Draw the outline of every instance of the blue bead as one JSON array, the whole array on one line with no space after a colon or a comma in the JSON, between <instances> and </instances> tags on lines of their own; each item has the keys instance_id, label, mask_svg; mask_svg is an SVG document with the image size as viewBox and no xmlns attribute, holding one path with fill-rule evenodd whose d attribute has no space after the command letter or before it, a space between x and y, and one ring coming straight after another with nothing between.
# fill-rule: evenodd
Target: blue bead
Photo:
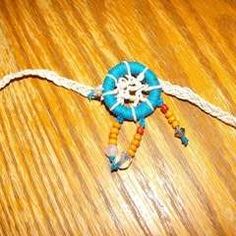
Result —
<instances>
[{"instance_id":1,"label":"blue bead","mask_svg":"<svg viewBox=\"0 0 236 236\"><path fill-rule=\"evenodd\" d=\"M90 102L94 97L94 91L92 90L87 96L87 97L89 100Z\"/></svg>"},{"instance_id":2,"label":"blue bead","mask_svg":"<svg viewBox=\"0 0 236 236\"><path fill-rule=\"evenodd\" d=\"M189 141L186 136L182 136L181 138L180 136L181 141L184 146L187 146Z\"/></svg>"},{"instance_id":3,"label":"blue bead","mask_svg":"<svg viewBox=\"0 0 236 236\"><path fill-rule=\"evenodd\" d=\"M114 161L111 165L111 171L114 172L112 171L117 171L118 170L120 165L118 164L120 163L116 163Z\"/></svg>"},{"instance_id":4,"label":"blue bead","mask_svg":"<svg viewBox=\"0 0 236 236\"><path fill-rule=\"evenodd\" d=\"M110 162L111 163L115 161L116 157L114 156L109 156L108 158Z\"/></svg>"}]
</instances>

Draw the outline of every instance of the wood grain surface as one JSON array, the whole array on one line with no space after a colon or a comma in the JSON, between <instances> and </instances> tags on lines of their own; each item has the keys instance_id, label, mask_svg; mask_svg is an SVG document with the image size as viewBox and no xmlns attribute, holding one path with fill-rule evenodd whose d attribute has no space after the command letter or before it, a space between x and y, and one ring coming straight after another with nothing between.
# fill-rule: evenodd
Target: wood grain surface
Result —
<instances>
[{"instance_id":1,"label":"wood grain surface","mask_svg":"<svg viewBox=\"0 0 236 236\"><path fill-rule=\"evenodd\" d=\"M46 81L31 78L15 81L0 93L0 235L182 235L236 235L236 130L207 115L192 105L167 96L162 96L186 129L190 142L186 149L181 145L179 140L173 137L173 131L159 110L147 119L147 126L144 138L132 166L127 171L111 173L103 149L107 144L109 131L113 118L99 101L90 102L77 94L54 85ZM59 1L53 0L0 0L0 76L19 70L29 68L46 68L85 84L95 86L101 83L109 68L122 60L136 60L145 64L163 79L194 89L199 95L224 109L236 114L236 0L118 0ZM135 129L135 123L124 123L119 140L120 151L126 149Z\"/></svg>"}]
</instances>

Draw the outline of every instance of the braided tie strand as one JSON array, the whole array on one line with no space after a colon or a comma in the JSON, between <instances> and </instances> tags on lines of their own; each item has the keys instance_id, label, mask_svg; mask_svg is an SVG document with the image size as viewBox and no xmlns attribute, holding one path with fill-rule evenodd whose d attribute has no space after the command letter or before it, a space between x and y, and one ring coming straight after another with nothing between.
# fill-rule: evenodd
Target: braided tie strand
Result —
<instances>
[{"instance_id":1,"label":"braided tie strand","mask_svg":"<svg viewBox=\"0 0 236 236\"><path fill-rule=\"evenodd\" d=\"M220 108L210 103L202 98L197 94L187 87L182 87L178 85L175 85L167 81L160 80L164 93L174 96L182 100L185 100L195 105L208 114L235 128L236 128L236 117L233 115L229 113L224 111Z\"/></svg>"},{"instance_id":2,"label":"braided tie strand","mask_svg":"<svg viewBox=\"0 0 236 236\"><path fill-rule=\"evenodd\" d=\"M25 69L27 70L18 71L20 72L11 73L3 77L0 81L0 89L2 89L5 87L14 80L22 78L31 77L39 77L37 78L45 79L52 82L56 85L76 92L85 97L88 97L89 93L95 89L95 88L85 85L79 83L73 80L63 77L52 71L44 69Z\"/></svg>"},{"instance_id":3,"label":"braided tie strand","mask_svg":"<svg viewBox=\"0 0 236 236\"><path fill-rule=\"evenodd\" d=\"M10 83L14 80L27 77L36 77L47 80L52 82L56 85L76 92L83 96L88 98L92 93L95 98L98 97L102 100L101 94L101 90L102 86L100 85L95 88L93 87L81 84L73 80L63 77L52 71L44 69L28 69L6 75L0 80L0 89L4 88ZM183 87L170 83L170 82L159 79L164 93L174 96L182 100L188 101L200 108L201 110L227 124L235 128L236 128L236 117L228 112L224 111L220 108L210 103L202 98L197 94L190 89L191 88Z\"/></svg>"}]
</instances>

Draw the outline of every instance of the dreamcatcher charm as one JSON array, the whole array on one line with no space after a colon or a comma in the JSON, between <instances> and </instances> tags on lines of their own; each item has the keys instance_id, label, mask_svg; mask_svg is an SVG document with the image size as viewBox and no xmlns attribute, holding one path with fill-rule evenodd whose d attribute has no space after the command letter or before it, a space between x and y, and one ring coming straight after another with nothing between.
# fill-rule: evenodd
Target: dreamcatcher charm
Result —
<instances>
[{"instance_id":1,"label":"dreamcatcher charm","mask_svg":"<svg viewBox=\"0 0 236 236\"><path fill-rule=\"evenodd\" d=\"M161 96L162 90L159 80L153 72L143 65L137 62L127 62L125 61L110 69L102 85L101 93L97 93L90 94L90 98L95 98L99 96L107 108L116 118L111 128L109 135L109 143L105 150L105 153L108 158L111 165L111 171L115 171L128 168L130 165L136 153L142 139L145 129L145 118L153 113L156 108L160 107L161 111L175 130L175 136L181 139L183 145L187 146L188 140L185 135L185 130L179 126L178 122L166 104L164 104ZM119 160L118 159L117 139L121 126L124 121L133 121L137 123L137 129L129 146L127 151L121 153Z\"/></svg>"}]
</instances>

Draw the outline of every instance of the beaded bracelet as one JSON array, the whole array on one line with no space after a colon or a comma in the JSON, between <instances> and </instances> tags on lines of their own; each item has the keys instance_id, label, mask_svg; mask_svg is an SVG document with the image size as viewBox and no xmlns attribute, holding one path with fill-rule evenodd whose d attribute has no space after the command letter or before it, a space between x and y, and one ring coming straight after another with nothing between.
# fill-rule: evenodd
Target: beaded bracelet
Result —
<instances>
[{"instance_id":1,"label":"beaded bracelet","mask_svg":"<svg viewBox=\"0 0 236 236\"><path fill-rule=\"evenodd\" d=\"M159 79L152 71L145 66L137 62L128 62L124 61L111 68L106 76L102 85L95 88L85 85L61 76L52 71L41 69L28 69L4 76L0 81L0 89L4 88L12 81L20 78L33 76L48 80L59 86L72 90L86 97L90 100L97 99L104 103L109 112L115 117L109 135L108 145L104 151L110 163L111 171L114 171L126 169L130 166L140 144L145 130L145 119L154 112L158 106L165 116L169 123L175 131L175 137L179 138L184 146L188 145L188 139L185 135L185 129L181 127L175 116L164 102L161 96L162 92L169 94L183 100L186 100L197 106L203 111L231 126L236 128L236 116L222 110L218 107L211 104L202 98L187 87L181 87ZM132 121L137 123L137 129L129 146L127 151L122 152L119 159L118 157L117 140L119 132L124 121Z\"/></svg>"}]
</instances>

